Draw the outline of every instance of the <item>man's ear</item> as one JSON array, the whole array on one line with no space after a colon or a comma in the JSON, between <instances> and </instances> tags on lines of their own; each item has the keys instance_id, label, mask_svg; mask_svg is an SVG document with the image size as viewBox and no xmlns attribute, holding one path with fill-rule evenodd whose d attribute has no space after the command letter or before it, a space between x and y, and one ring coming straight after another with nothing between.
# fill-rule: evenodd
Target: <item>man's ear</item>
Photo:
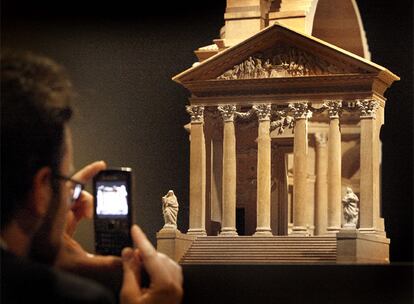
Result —
<instances>
[{"instance_id":1,"label":"man's ear","mask_svg":"<svg viewBox=\"0 0 414 304\"><path fill-rule=\"evenodd\" d=\"M28 206L31 212L37 217L43 218L46 214L48 210L51 199L53 194L52 185L52 179L53 177L51 169L48 167L42 167L35 175L33 178L32 189L30 196L30 200Z\"/></svg>"}]
</instances>

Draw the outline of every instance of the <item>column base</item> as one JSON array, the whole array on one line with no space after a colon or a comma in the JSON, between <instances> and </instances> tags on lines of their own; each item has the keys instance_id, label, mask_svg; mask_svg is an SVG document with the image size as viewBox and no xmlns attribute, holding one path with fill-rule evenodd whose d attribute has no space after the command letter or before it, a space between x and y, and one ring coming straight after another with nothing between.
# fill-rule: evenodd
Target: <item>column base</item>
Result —
<instances>
[{"instance_id":1,"label":"column base","mask_svg":"<svg viewBox=\"0 0 414 304\"><path fill-rule=\"evenodd\" d=\"M230 236L238 236L237 230L235 228L229 227L223 227L220 232L219 235L220 236L224 236L224 237L228 236L232 237Z\"/></svg>"},{"instance_id":2,"label":"column base","mask_svg":"<svg viewBox=\"0 0 414 304\"><path fill-rule=\"evenodd\" d=\"M292 234L293 228L293 223L288 223L288 235Z\"/></svg>"},{"instance_id":3,"label":"column base","mask_svg":"<svg viewBox=\"0 0 414 304\"><path fill-rule=\"evenodd\" d=\"M266 236L271 236L269 237L273 236L272 231L271 233L271 228L269 227L257 227L256 230L256 232L252 235L255 236L261 237Z\"/></svg>"},{"instance_id":4,"label":"column base","mask_svg":"<svg viewBox=\"0 0 414 304\"><path fill-rule=\"evenodd\" d=\"M310 235L310 236L314 236L315 234L315 229L316 231L315 226L311 225L313 226L307 226L308 231Z\"/></svg>"},{"instance_id":5,"label":"column base","mask_svg":"<svg viewBox=\"0 0 414 304\"><path fill-rule=\"evenodd\" d=\"M310 236L310 234L307 227L301 226L293 226L291 236Z\"/></svg>"},{"instance_id":6,"label":"column base","mask_svg":"<svg viewBox=\"0 0 414 304\"><path fill-rule=\"evenodd\" d=\"M326 233L327 235L336 234L341 230L341 227L337 226L330 226L332 227L327 227L327 231Z\"/></svg>"},{"instance_id":7,"label":"column base","mask_svg":"<svg viewBox=\"0 0 414 304\"><path fill-rule=\"evenodd\" d=\"M190 228L187 232L188 235L203 236L207 236L206 230L201 228Z\"/></svg>"}]
</instances>

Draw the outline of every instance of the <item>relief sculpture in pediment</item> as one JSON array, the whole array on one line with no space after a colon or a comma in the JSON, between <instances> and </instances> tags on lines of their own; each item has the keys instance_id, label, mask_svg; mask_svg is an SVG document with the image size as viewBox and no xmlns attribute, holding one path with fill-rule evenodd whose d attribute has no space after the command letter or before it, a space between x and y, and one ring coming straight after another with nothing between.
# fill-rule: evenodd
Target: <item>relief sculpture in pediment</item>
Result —
<instances>
[{"instance_id":1,"label":"relief sculpture in pediment","mask_svg":"<svg viewBox=\"0 0 414 304\"><path fill-rule=\"evenodd\" d=\"M241 63L228 70L218 77L219 80L244 79L267 78L291 77L336 74L341 74L346 72L344 69L339 67L300 49L293 47L282 46L271 50L270 52L264 53L257 53L254 55L249 57Z\"/></svg>"}]
</instances>

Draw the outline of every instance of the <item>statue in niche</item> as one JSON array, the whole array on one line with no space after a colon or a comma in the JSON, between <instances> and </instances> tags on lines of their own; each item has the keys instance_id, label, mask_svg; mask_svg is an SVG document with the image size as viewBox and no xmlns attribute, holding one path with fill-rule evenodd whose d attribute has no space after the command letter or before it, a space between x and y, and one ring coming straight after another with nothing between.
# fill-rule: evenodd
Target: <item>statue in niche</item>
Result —
<instances>
[{"instance_id":1,"label":"statue in niche","mask_svg":"<svg viewBox=\"0 0 414 304\"><path fill-rule=\"evenodd\" d=\"M169 190L167 194L166 195L162 197L162 208L164 220L165 224L163 228L171 228L176 229L177 227L177 217L179 206L177 198L174 193L173 190Z\"/></svg>"},{"instance_id":2,"label":"statue in niche","mask_svg":"<svg viewBox=\"0 0 414 304\"><path fill-rule=\"evenodd\" d=\"M358 221L359 209L356 204L360 201L359 200L357 196L350 187L347 187L345 196L342 200L343 208L345 223L343 226L345 229L355 229Z\"/></svg>"}]
</instances>

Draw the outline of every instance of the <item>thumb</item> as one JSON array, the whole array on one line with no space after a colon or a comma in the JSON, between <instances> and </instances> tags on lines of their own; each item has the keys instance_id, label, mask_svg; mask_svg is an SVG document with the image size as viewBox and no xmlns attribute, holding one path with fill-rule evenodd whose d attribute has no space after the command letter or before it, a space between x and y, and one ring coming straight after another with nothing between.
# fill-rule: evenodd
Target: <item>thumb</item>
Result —
<instances>
[{"instance_id":1,"label":"thumb","mask_svg":"<svg viewBox=\"0 0 414 304\"><path fill-rule=\"evenodd\" d=\"M123 281L121 290L120 295L120 303L135 303L142 293L139 284L139 280L137 276L139 273L140 268L140 264L131 248L125 248L122 252L123 274Z\"/></svg>"},{"instance_id":2,"label":"thumb","mask_svg":"<svg viewBox=\"0 0 414 304\"><path fill-rule=\"evenodd\" d=\"M88 182L91 179L100 171L106 169L106 163L103 161L96 161L86 166L80 170L75 174L73 176L74 179L84 183Z\"/></svg>"}]
</instances>

